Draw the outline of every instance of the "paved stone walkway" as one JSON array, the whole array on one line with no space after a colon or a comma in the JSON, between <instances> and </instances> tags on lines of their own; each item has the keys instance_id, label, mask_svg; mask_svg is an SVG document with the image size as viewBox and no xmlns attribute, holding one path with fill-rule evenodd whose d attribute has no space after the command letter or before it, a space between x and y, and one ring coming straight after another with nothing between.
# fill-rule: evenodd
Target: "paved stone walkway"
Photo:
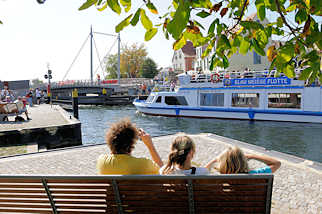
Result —
<instances>
[{"instance_id":1,"label":"paved stone walkway","mask_svg":"<svg viewBox=\"0 0 322 214\"><path fill-rule=\"evenodd\" d=\"M294 214L317 214L322 213L322 171L319 169L320 165L314 169L313 162L266 150L260 147L254 146L237 141L211 134L201 134L197 135L191 135L196 143L196 154L194 158L194 163L201 166L206 164L209 160L218 155L226 148L235 143L246 151L261 154L265 154L277 157L282 163L281 168L275 173L273 190L272 213L277 214L283 214L287 213ZM106 145L93 146L62 150L5 158L0 159L0 174L24 174L77 175L91 175L96 174L96 159L99 155L110 151ZM163 160L166 161L171 142L175 135L154 138L153 140ZM145 147L142 142L138 142L134 151L133 155L140 157L149 157L148 151ZM251 168L262 166L262 163L252 160L250 163Z\"/></svg>"},{"instance_id":2,"label":"paved stone walkway","mask_svg":"<svg viewBox=\"0 0 322 214\"><path fill-rule=\"evenodd\" d=\"M28 107L28 109L29 117L33 120L27 121L27 120L23 122L15 122L14 120L14 116L9 117L9 122L5 122L1 121L0 124L0 132L5 131L17 130L26 129L38 128L56 126L64 125L69 124L76 122L80 122L79 121L72 117L70 118L67 112L63 110L60 106L56 105L51 106L48 104L42 104L40 105L35 105L32 107ZM24 113L21 116L26 119L26 117Z\"/></svg>"}]
</instances>

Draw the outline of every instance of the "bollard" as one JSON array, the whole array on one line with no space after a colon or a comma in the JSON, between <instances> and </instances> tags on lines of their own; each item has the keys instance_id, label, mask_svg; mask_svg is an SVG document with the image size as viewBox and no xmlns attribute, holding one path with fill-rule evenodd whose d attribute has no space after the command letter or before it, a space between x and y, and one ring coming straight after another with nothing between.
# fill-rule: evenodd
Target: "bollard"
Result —
<instances>
[{"instance_id":1,"label":"bollard","mask_svg":"<svg viewBox=\"0 0 322 214\"><path fill-rule=\"evenodd\" d=\"M75 88L72 93L72 102L74 117L78 119L79 119L78 104L78 92L76 88Z\"/></svg>"}]
</instances>

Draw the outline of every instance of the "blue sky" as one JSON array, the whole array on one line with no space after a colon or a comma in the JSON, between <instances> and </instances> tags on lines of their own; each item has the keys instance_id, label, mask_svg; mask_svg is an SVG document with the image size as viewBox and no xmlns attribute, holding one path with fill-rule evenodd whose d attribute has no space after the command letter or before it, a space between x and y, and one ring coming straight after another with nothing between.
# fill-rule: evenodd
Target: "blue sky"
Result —
<instances>
[{"instance_id":1,"label":"blue sky","mask_svg":"<svg viewBox=\"0 0 322 214\"><path fill-rule=\"evenodd\" d=\"M47 0L45 4L40 5L34 0L0 0L0 20L4 22L0 27L0 80L9 80L30 79L39 78L43 80L43 76L47 69L47 63L49 63L53 73L54 80L61 80L69 67L89 32L92 24L94 31L115 34L115 26L127 16L123 15L119 16L108 9L102 12L92 8L82 11L77 10L84 1L76 0ZM171 65L172 52L172 44L173 40L165 40L161 31L150 41L145 43L150 57L154 59L159 66L167 66ZM89 50L89 43L87 43L66 79L89 79L90 75ZM121 32L121 39L123 44L143 43L145 30L140 24L134 28L131 25ZM101 57L107 53L115 39L114 37L109 37L96 35L95 40ZM162 14L166 12L166 7L169 3L169 0L163 0L156 3L160 8ZM99 64L94 48L94 71ZM137 9L138 5L133 1L133 10ZM112 50L112 54L117 52L116 44Z\"/></svg>"}]
</instances>

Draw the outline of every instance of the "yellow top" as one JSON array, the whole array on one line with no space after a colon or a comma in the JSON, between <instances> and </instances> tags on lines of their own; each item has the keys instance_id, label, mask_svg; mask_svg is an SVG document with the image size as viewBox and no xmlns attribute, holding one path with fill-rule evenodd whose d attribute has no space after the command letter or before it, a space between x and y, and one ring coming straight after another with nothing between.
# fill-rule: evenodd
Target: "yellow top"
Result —
<instances>
[{"instance_id":1,"label":"yellow top","mask_svg":"<svg viewBox=\"0 0 322 214\"><path fill-rule=\"evenodd\" d=\"M153 162L153 161L146 158L138 158L125 154L113 154L109 155L105 154L107 155L100 155L97 161L97 165L98 173L100 174L111 175L116 174L125 175L146 174L146 175L151 174L159 174L159 166Z\"/></svg>"}]
</instances>

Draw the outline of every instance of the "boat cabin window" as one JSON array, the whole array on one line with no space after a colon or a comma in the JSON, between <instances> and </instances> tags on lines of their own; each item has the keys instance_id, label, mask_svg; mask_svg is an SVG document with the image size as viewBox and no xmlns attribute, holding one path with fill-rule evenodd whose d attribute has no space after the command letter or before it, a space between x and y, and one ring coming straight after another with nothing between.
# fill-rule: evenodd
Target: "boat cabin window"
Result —
<instances>
[{"instance_id":1,"label":"boat cabin window","mask_svg":"<svg viewBox=\"0 0 322 214\"><path fill-rule=\"evenodd\" d=\"M152 103L153 100L155 96L149 96L146 101L146 103Z\"/></svg>"},{"instance_id":2,"label":"boat cabin window","mask_svg":"<svg viewBox=\"0 0 322 214\"><path fill-rule=\"evenodd\" d=\"M161 103L162 97L163 96L158 96L158 99L157 97L156 103Z\"/></svg>"},{"instance_id":3,"label":"boat cabin window","mask_svg":"<svg viewBox=\"0 0 322 214\"><path fill-rule=\"evenodd\" d=\"M224 93L201 93L200 96L200 106L224 106Z\"/></svg>"},{"instance_id":4,"label":"boat cabin window","mask_svg":"<svg viewBox=\"0 0 322 214\"><path fill-rule=\"evenodd\" d=\"M259 107L259 93L232 93L232 106L235 107Z\"/></svg>"},{"instance_id":5,"label":"boat cabin window","mask_svg":"<svg viewBox=\"0 0 322 214\"><path fill-rule=\"evenodd\" d=\"M301 93L269 93L268 96L268 107L271 108L293 108L300 109L301 107Z\"/></svg>"},{"instance_id":6,"label":"boat cabin window","mask_svg":"<svg viewBox=\"0 0 322 214\"><path fill-rule=\"evenodd\" d=\"M165 96L165 103L168 105L188 105L186 100L184 96Z\"/></svg>"}]
</instances>

